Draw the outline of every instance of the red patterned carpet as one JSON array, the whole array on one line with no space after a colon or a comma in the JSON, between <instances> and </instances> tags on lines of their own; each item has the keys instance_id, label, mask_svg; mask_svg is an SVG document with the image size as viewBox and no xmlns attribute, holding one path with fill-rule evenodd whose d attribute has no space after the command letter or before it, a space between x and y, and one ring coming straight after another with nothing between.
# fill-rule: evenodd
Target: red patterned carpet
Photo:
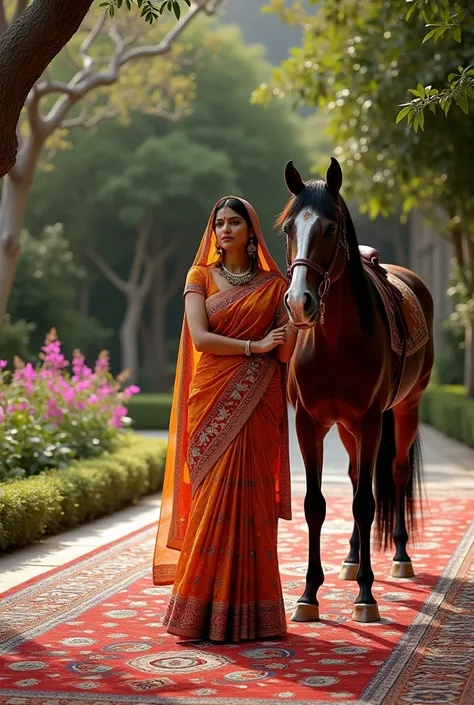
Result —
<instances>
[{"instance_id":1,"label":"red patterned carpet","mask_svg":"<svg viewBox=\"0 0 474 705\"><path fill-rule=\"evenodd\" d=\"M330 495L323 544L326 581L320 593L322 622L311 624L291 624L287 639L226 646L184 643L166 633L161 625L169 589L152 586L150 566L155 527L143 530L1 595L0 599L0 702L4 705L117 705L121 703L146 704L268 705L290 701L295 705L350 702L371 705L474 705L474 500L432 500L425 524L424 543L412 551L417 577L411 580L389 579L390 556L374 554L375 590L383 620L373 625L355 624L350 618L357 585L338 580L339 564L346 554L351 527L348 501ZM302 590L306 568L306 531L301 502L298 498L294 521L281 523L280 562L288 615Z\"/></svg>"}]
</instances>

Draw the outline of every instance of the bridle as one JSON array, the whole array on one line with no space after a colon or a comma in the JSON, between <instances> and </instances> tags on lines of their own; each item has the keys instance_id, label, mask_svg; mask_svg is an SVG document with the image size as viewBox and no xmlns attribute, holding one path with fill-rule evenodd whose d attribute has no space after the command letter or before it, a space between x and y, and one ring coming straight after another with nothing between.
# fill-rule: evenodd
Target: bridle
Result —
<instances>
[{"instance_id":1,"label":"bridle","mask_svg":"<svg viewBox=\"0 0 474 705\"><path fill-rule=\"evenodd\" d=\"M322 276L322 280L318 288L318 295L320 299L319 312L319 323L323 325L325 317L325 298L331 285L331 275L336 263L340 248L341 246L345 249L348 261L350 258L349 249L346 236L346 230L345 221L340 203L338 202L336 206L337 210L336 229L336 242L333 254L329 265L326 269L311 260L303 258L297 258L291 263L289 259L288 234L286 237L286 250L287 276L290 282L295 267L302 265L312 269ZM311 212L305 209L302 213L305 220L311 216Z\"/></svg>"}]
</instances>

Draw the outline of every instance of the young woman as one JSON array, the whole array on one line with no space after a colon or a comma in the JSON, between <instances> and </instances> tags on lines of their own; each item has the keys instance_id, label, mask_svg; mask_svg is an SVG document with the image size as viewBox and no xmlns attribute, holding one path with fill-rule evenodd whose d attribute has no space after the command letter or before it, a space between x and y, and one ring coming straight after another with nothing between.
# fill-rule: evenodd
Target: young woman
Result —
<instances>
[{"instance_id":1,"label":"young woman","mask_svg":"<svg viewBox=\"0 0 474 705\"><path fill-rule=\"evenodd\" d=\"M185 316L178 358L161 513L154 559L153 582L158 585L175 583L164 622L169 632L178 636L222 642L272 637L287 633L277 555L277 519L291 519L290 482L286 401L286 364L294 350L297 335L289 323L282 298L288 286L267 249L254 208L244 200L228 196L215 205L185 286Z\"/></svg>"}]
</instances>

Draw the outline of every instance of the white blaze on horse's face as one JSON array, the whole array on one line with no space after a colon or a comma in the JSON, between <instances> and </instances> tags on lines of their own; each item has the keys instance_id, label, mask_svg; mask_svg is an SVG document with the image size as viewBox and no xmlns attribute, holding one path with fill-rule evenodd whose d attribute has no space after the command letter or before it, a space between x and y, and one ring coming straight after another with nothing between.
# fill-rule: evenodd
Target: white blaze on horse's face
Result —
<instances>
[{"instance_id":1,"label":"white blaze on horse's face","mask_svg":"<svg viewBox=\"0 0 474 705\"><path fill-rule=\"evenodd\" d=\"M296 326L306 326L313 323L317 304L312 293L308 288L307 279L308 267L303 264L298 264L293 268L291 283L285 299L291 321ZM307 207L299 213L294 222L294 236L296 240L296 255L295 260L308 259L311 233L319 217L313 209Z\"/></svg>"}]
</instances>

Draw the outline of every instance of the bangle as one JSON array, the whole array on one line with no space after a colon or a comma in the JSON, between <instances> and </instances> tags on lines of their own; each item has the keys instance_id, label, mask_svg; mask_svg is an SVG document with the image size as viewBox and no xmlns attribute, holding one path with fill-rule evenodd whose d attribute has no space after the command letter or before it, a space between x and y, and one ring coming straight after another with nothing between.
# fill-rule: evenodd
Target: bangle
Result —
<instances>
[{"instance_id":1,"label":"bangle","mask_svg":"<svg viewBox=\"0 0 474 705\"><path fill-rule=\"evenodd\" d=\"M250 347L251 342L249 339L245 344L245 354L248 358L249 357L251 356L251 352Z\"/></svg>"}]
</instances>

